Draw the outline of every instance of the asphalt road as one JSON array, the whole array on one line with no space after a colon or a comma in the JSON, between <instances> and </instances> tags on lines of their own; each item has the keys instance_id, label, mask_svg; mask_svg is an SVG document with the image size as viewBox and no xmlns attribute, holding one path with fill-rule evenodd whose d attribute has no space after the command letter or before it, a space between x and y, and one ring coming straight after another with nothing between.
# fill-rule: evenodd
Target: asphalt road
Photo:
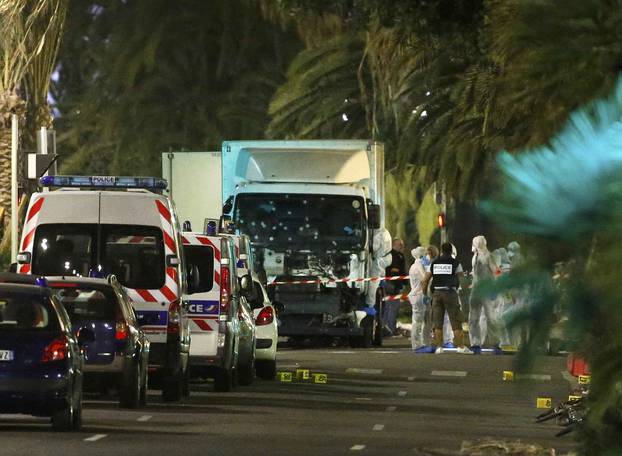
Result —
<instances>
[{"instance_id":1,"label":"asphalt road","mask_svg":"<svg viewBox=\"0 0 622 456\"><path fill-rule=\"evenodd\" d=\"M512 369L513 356L419 355L415 355L407 348L405 339L392 339L381 349L334 348L285 350L279 352L279 370L295 373L297 369L309 370L310 379L289 382L256 380L252 386L239 388L234 393L215 393L207 383L194 382L191 398L180 404L164 404L154 390L147 407L135 411L119 410L115 400L87 399L85 405L83 431L65 434L52 432L46 419L0 415L0 455L116 455L319 455L371 454L376 455L416 454L423 449L458 450L463 441L489 437L538 443L556 449L559 455L573 448L571 437L555 438L555 424L534 424L536 397L551 397L554 402L567 398L571 386L562 374L566 365L563 357L541 357L534 372L536 378L509 383L502 380L502 371ZM326 374L327 383L313 383L314 374Z\"/></svg>"}]
</instances>

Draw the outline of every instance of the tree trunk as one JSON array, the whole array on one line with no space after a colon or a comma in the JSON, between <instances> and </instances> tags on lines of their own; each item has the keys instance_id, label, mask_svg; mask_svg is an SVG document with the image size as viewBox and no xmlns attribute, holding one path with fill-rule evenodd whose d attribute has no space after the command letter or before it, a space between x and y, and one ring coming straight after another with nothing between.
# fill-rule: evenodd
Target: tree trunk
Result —
<instances>
[{"instance_id":1,"label":"tree trunk","mask_svg":"<svg viewBox=\"0 0 622 456\"><path fill-rule=\"evenodd\" d=\"M12 115L17 114L22 121L25 113L25 102L14 92L0 93L0 207L0 211L3 215L0 219L0 259L7 258L10 254L10 231L11 209L11 132Z\"/></svg>"}]
</instances>

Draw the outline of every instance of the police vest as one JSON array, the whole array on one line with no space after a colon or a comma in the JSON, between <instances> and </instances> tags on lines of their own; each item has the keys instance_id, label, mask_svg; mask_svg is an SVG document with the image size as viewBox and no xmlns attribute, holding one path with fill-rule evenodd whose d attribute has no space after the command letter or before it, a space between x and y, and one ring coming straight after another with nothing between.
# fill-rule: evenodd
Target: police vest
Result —
<instances>
[{"instance_id":1,"label":"police vest","mask_svg":"<svg viewBox=\"0 0 622 456\"><path fill-rule=\"evenodd\" d=\"M458 261L451 257L441 257L431 263L432 283L432 290L439 289L452 289L457 290L459 286L459 279L456 272L459 265Z\"/></svg>"}]
</instances>

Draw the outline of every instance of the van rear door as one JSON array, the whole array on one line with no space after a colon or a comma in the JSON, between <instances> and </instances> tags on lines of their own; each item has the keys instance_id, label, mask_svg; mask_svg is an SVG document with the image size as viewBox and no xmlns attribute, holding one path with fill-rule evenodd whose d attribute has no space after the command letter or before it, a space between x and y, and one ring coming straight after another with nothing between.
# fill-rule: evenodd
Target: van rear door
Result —
<instances>
[{"instance_id":1,"label":"van rear door","mask_svg":"<svg viewBox=\"0 0 622 456\"><path fill-rule=\"evenodd\" d=\"M190 348L190 357L211 357L217 355L219 326L218 322L220 298L220 283L221 261L220 240L214 237L191 233L184 233L182 237L184 248L184 254L188 273L192 278L193 285L192 294L185 295L188 305L192 342Z\"/></svg>"},{"instance_id":2,"label":"van rear door","mask_svg":"<svg viewBox=\"0 0 622 456\"><path fill-rule=\"evenodd\" d=\"M178 255L175 239L172 216L162 197L138 190L135 195L128 192L103 191L100 198L101 256L103 265L107 271L116 275L132 300L143 329L148 335L151 343L166 343L169 305L179 298L178 268L166 266L166 258L170 255Z\"/></svg>"}]
</instances>

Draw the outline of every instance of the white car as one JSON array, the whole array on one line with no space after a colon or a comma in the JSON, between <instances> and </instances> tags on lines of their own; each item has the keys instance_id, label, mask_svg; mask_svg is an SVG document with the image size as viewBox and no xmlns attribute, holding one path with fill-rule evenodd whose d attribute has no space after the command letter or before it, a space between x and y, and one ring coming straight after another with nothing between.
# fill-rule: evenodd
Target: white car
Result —
<instances>
[{"instance_id":1,"label":"white car","mask_svg":"<svg viewBox=\"0 0 622 456\"><path fill-rule=\"evenodd\" d=\"M258 280L253 280L255 289L254 298L251 302L255 319L256 331L256 359L255 363L257 376L262 379L273 380L276 376L276 359L278 332L276 312L263 286Z\"/></svg>"}]
</instances>

